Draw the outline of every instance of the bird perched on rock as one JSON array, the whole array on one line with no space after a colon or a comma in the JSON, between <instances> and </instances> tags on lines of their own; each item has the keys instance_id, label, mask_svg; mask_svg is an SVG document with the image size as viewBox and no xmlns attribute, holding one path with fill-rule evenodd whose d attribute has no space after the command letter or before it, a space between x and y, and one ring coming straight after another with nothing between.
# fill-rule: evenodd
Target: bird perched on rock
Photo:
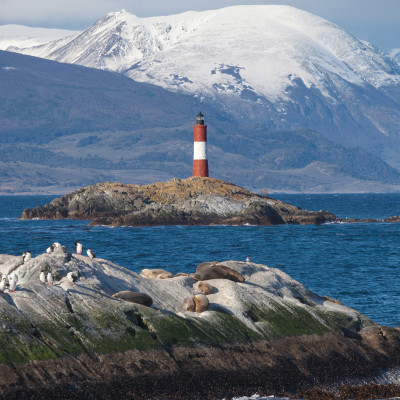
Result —
<instances>
[{"instance_id":1,"label":"bird perched on rock","mask_svg":"<svg viewBox=\"0 0 400 400\"><path fill-rule=\"evenodd\" d=\"M247 257L246 259L246 263L250 263L251 259L250 261L250 257Z\"/></svg>"},{"instance_id":2,"label":"bird perched on rock","mask_svg":"<svg viewBox=\"0 0 400 400\"><path fill-rule=\"evenodd\" d=\"M9 275L9 279L10 277L10 275L17 284L18 282L18 278L17 274L13 273Z\"/></svg>"},{"instance_id":3,"label":"bird perched on rock","mask_svg":"<svg viewBox=\"0 0 400 400\"><path fill-rule=\"evenodd\" d=\"M46 253L50 254L51 253L54 251L55 245L53 244L46 249Z\"/></svg>"},{"instance_id":4,"label":"bird perched on rock","mask_svg":"<svg viewBox=\"0 0 400 400\"><path fill-rule=\"evenodd\" d=\"M8 279L9 283L9 291L10 293L15 292L16 286L17 286L17 282L14 279L12 275L9 275Z\"/></svg>"},{"instance_id":5,"label":"bird perched on rock","mask_svg":"<svg viewBox=\"0 0 400 400\"><path fill-rule=\"evenodd\" d=\"M96 257L95 253L90 249L88 249L87 252L88 257L92 260Z\"/></svg>"},{"instance_id":6,"label":"bird perched on rock","mask_svg":"<svg viewBox=\"0 0 400 400\"><path fill-rule=\"evenodd\" d=\"M52 273L50 271L47 275L47 281L50 286L53 285L54 280L53 277Z\"/></svg>"},{"instance_id":7,"label":"bird perched on rock","mask_svg":"<svg viewBox=\"0 0 400 400\"><path fill-rule=\"evenodd\" d=\"M27 251L22 254L24 264L28 263L31 258L31 252L29 251Z\"/></svg>"},{"instance_id":8,"label":"bird perched on rock","mask_svg":"<svg viewBox=\"0 0 400 400\"><path fill-rule=\"evenodd\" d=\"M46 281L46 276L45 272L41 271L43 272L40 272L40 274L39 278L41 282L45 283Z\"/></svg>"},{"instance_id":9,"label":"bird perched on rock","mask_svg":"<svg viewBox=\"0 0 400 400\"><path fill-rule=\"evenodd\" d=\"M73 272L69 272L67 275L67 280L70 284L71 286L75 283L78 278L78 277L73 274Z\"/></svg>"},{"instance_id":10,"label":"bird perched on rock","mask_svg":"<svg viewBox=\"0 0 400 400\"><path fill-rule=\"evenodd\" d=\"M76 245L75 249L76 253L80 255L81 253L82 255L83 249L83 245L81 243L77 242L75 242L75 247Z\"/></svg>"},{"instance_id":11,"label":"bird perched on rock","mask_svg":"<svg viewBox=\"0 0 400 400\"><path fill-rule=\"evenodd\" d=\"M0 293L3 293L6 287L6 279L7 279L6 275L3 275L1 280L0 283Z\"/></svg>"},{"instance_id":12,"label":"bird perched on rock","mask_svg":"<svg viewBox=\"0 0 400 400\"><path fill-rule=\"evenodd\" d=\"M60 248L61 246L62 245L58 242L54 242L53 244L54 248Z\"/></svg>"}]
</instances>

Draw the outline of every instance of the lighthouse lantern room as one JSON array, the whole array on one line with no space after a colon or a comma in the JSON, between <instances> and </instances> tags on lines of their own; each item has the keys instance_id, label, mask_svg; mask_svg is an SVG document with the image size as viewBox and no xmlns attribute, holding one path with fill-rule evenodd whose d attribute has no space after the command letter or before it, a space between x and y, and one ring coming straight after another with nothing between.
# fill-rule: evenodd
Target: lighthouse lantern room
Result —
<instances>
[{"instance_id":1,"label":"lighthouse lantern room","mask_svg":"<svg viewBox=\"0 0 400 400\"><path fill-rule=\"evenodd\" d=\"M194 146L193 169L192 177L209 177L208 163L206 151L207 135L207 125L204 124L204 115L200 112L196 118L196 123L194 126Z\"/></svg>"}]
</instances>

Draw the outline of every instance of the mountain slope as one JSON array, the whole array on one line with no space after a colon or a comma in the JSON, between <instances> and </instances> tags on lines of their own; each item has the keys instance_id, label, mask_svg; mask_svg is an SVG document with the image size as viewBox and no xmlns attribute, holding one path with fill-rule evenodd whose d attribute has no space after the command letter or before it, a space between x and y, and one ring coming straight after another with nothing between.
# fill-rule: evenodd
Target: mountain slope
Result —
<instances>
[{"instance_id":1,"label":"mountain slope","mask_svg":"<svg viewBox=\"0 0 400 400\"><path fill-rule=\"evenodd\" d=\"M315 192L338 191L387 191L400 190L400 173L377 158L359 149L349 149L331 142L318 133L310 130L278 131L268 130L264 127L242 127L219 110L190 96L172 93L154 85L136 82L116 73L56 62L9 52L0 51L0 175L0 193L67 193L79 187L106 180L141 184L191 176L193 151L193 125L195 116L200 109L205 114L208 127L208 155L212 177L224 179L254 190Z\"/></svg>"},{"instance_id":2,"label":"mountain slope","mask_svg":"<svg viewBox=\"0 0 400 400\"><path fill-rule=\"evenodd\" d=\"M360 41L330 22L309 13L288 6L236 6L213 11L191 12L170 16L146 18L139 18L124 11L108 14L67 43L53 42L42 47L20 50L27 54L37 55L54 60L121 72L135 80L154 84L176 92L190 94L224 109L241 125L260 124L268 129L311 129L320 131L328 139L346 146L362 147L394 165L400 167L400 67L382 52L368 43Z\"/></svg>"},{"instance_id":3,"label":"mountain slope","mask_svg":"<svg viewBox=\"0 0 400 400\"><path fill-rule=\"evenodd\" d=\"M389 52L389 56L398 64L400 64L400 48L395 48L397 49L393 49Z\"/></svg>"}]
</instances>

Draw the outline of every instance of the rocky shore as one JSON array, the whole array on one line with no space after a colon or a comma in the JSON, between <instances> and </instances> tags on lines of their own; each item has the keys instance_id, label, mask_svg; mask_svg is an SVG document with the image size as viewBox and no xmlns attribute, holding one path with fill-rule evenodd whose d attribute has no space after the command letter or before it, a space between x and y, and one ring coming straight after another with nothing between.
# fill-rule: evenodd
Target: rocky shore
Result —
<instances>
[{"instance_id":1,"label":"rocky shore","mask_svg":"<svg viewBox=\"0 0 400 400\"><path fill-rule=\"evenodd\" d=\"M143 270L140 275L104 259L93 259L72 253L68 248L61 245L24 263L21 256L0 255L1 280L6 282L13 273L18 277L16 292L6 287L0 297L0 398L102 399L120 398L165 399L221 399L258 392L262 395L311 391L319 386L372 379L381 369L400 366L400 333L398 329L378 325L358 312L329 297L315 294L280 270L249 262L230 261L203 263L193 267L192 273L172 275L166 271ZM150 303L127 301L112 295L128 292L132 294L131 300L143 294L152 299ZM202 299L202 309L187 311L188 300L197 296ZM41 272L52 275L54 283L40 281Z\"/></svg>"},{"instance_id":2,"label":"rocky shore","mask_svg":"<svg viewBox=\"0 0 400 400\"><path fill-rule=\"evenodd\" d=\"M318 224L337 220L336 216L326 211L306 211L284 202L256 194L230 183L217 179L192 177L180 180L176 178L170 181L142 186L138 185L128 185L108 182L100 183L80 189L70 194L58 198L46 205L24 210L21 219L28 219L38 218L43 219L59 219L66 218L86 220L90 220L92 225L131 226L176 225L241 225L245 224L260 225L273 225L289 223L296 224Z\"/></svg>"}]
</instances>

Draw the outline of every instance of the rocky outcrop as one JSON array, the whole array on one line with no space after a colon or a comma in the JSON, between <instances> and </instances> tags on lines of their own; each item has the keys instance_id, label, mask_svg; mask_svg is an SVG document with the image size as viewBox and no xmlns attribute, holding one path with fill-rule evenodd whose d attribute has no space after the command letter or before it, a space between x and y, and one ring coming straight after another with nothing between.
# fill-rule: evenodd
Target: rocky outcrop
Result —
<instances>
[{"instance_id":1,"label":"rocky outcrop","mask_svg":"<svg viewBox=\"0 0 400 400\"><path fill-rule=\"evenodd\" d=\"M245 280L211 279L212 292L206 295L200 313L184 310L185 299L199 296L194 279L188 275L162 279L151 279L104 260L73 254L63 245L52 253L40 255L21 265L20 257L0 256L0 273L6 275L13 271L19 278L16 293L6 292L0 296L0 392L3 398L102 399L121 398L174 399L179 392L179 399L211 399L256 392L262 394L292 392L301 388L311 388L321 383L331 383L343 378L371 377L381 368L400 365L400 332L396 329L378 325L358 312L329 297L320 297L280 270L249 262L226 261L217 263L234 271ZM153 303L144 305L111 296L125 291L147 295ZM52 272L55 284L51 286L38 280L41 271ZM77 277L73 285L66 277L70 271Z\"/></svg>"},{"instance_id":2,"label":"rocky outcrop","mask_svg":"<svg viewBox=\"0 0 400 400\"><path fill-rule=\"evenodd\" d=\"M48 219L71 218L76 219L91 220L93 225L134 226L169 225L209 225L216 224L239 225L247 224L258 225L272 225L288 223L301 224L317 224L337 220L334 215L325 211L305 211L292 205L270 198L256 194L230 183L221 180L210 178L192 178L180 180L176 178L170 181L143 186L105 182L86 187L56 199L44 206L24 210L21 219L31 219L35 218Z\"/></svg>"}]
</instances>

